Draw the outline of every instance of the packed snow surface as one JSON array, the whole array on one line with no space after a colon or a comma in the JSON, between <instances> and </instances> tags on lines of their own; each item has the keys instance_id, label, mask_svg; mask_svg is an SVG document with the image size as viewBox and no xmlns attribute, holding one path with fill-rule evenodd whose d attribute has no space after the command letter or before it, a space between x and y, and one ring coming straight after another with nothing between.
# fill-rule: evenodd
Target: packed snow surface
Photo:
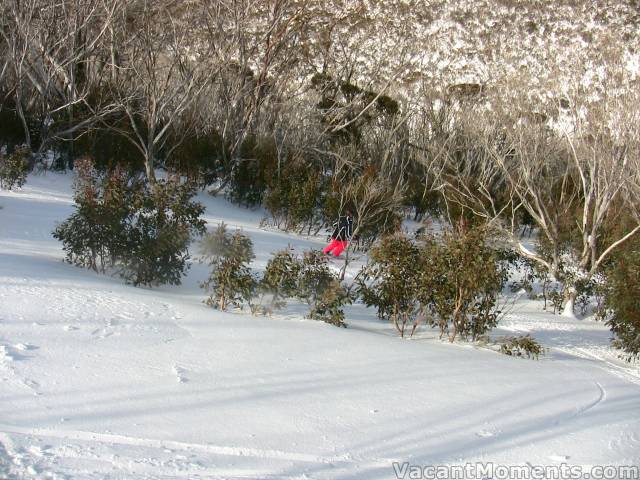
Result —
<instances>
[{"instance_id":1,"label":"packed snow surface","mask_svg":"<svg viewBox=\"0 0 640 480\"><path fill-rule=\"evenodd\" d=\"M116 277L104 276L63 263L61 246L50 232L73 211L71 175L51 174L32 176L22 190L0 193L0 478L19 479L222 479L251 478L314 479L395 479L393 462L421 465L462 465L470 461L514 465L638 465L640 461L640 379L637 368L619 360L609 346L610 334L605 326L590 319L568 319L542 310L541 302L520 299L494 335L531 333L551 350L538 361L511 358L478 346L441 342L434 331L423 329L414 339L400 339L389 324L377 319L375 312L357 304L347 308L347 330L304 319L305 306L293 303L275 317L253 317L246 312L221 313L204 305L199 283L208 276L207 266L194 263L182 286L151 289L130 287ZM271 253L289 244L299 251L323 246L323 238L307 238L258 227L265 212L243 209L203 193L199 198L207 207L206 218L211 228L221 221L250 235L256 248L255 270L262 270ZM362 258L349 269L351 277L362 262Z\"/></svg>"}]
</instances>

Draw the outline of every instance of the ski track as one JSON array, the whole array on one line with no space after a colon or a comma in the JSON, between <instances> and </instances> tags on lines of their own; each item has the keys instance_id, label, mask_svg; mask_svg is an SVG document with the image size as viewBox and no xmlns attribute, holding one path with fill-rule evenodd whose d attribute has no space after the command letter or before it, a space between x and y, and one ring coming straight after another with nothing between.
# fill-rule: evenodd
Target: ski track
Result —
<instances>
[{"instance_id":1,"label":"ski track","mask_svg":"<svg viewBox=\"0 0 640 480\"><path fill-rule=\"evenodd\" d=\"M585 359L593 362L594 366L614 376L636 385L640 385L640 375L631 367L627 368L616 364L601 355L598 355L592 351L585 348L577 347L554 347L554 350L562 352L577 358Z\"/></svg>"},{"instance_id":2,"label":"ski track","mask_svg":"<svg viewBox=\"0 0 640 480\"><path fill-rule=\"evenodd\" d=\"M262 459L287 460L291 461L313 463L334 463L348 460L348 455L332 456L318 456L301 453L238 447L222 446L145 438L134 437L122 435L66 430L55 430L38 428L34 429L23 428L7 425L0 425L0 431L10 433L40 437L56 438L67 441L99 442L104 444L133 446L163 449L194 451L226 456L250 457Z\"/></svg>"},{"instance_id":3,"label":"ski track","mask_svg":"<svg viewBox=\"0 0 640 480\"><path fill-rule=\"evenodd\" d=\"M602 402L606 401L607 396L606 389L598 382L594 382L594 384L598 389L599 393L598 397L594 401L587 404L577 409L576 413L571 417L576 417L585 414L591 410L599 406Z\"/></svg>"},{"instance_id":4,"label":"ski track","mask_svg":"<svg viewBox=\"0 0 640 480\"><path fill-rule=\"evenodd\" d=\"M628 364L616 358L617 354L608 343L608 338L602 339L598 337L598 343L594 343L594 332L600 333L603 325L587 320L568 321L562 317L547 312L545 320L527 318L517 313L510 313L497 328L518 334L531 334L545 346L549 348L551 353L558 352L574 357L591 361L597 367L617 377L634 384L640 385L640 366L636 364Z\"/></svg>"},{"instance_id":5,"label":"ski track","mask_svg":"<svg viewBox=\"0 0 640 480\"><path fill-rule=\"evenodd\" d=\"M583 414L599 405L607 399L607 392L605 388L598 382L594 382L600 391L600 395L598 399L592 404L587 407L587 408L584 409L579 413Z\"/></svg>"},{"instance_id":6,"label":"ski track","mask_svg":"<svg viewBox=\"0 0 640 480\"><path fill-rule=\"evenodd\" d=\"M350 454L321 456L289 451L213 445L72 430L31 429L0 424L0 471L7 480L32 478L77 479L167 479L171 478L210 479L280 479L311 478L304 475L281 473L290 470L304 471L306 466L317 471L328 470L332 478L340 478L341 472L347 473L359 469L388 469L396 459L373 459L353 458ZM255 460L258 466L237 465L237 460L247 464L247 460ZM69 477L70 465L88 465L81 467ZM267 459L270 468L259 467ZM16 448L15 443L22 443L30 446ZM50 445L56 441L60 442L55 446Z\"/></svg>"}]
</instances>

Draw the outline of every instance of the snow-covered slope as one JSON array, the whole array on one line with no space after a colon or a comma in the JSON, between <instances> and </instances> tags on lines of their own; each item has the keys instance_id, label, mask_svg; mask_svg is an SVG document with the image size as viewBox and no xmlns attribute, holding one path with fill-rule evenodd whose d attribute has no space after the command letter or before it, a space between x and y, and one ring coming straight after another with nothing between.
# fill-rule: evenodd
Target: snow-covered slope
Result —
<instances>
[{"instance_id":1,"label":"snow-covered slope","mask_svg":"<svg viewBox=\"0 0 640 480\"><path fill-rule=\"evenodd\" d=\"M588 320L570 321L541 311L539 303L521 302L501 328L505 331L534 331L553 349L538 362L509 358L486 349L440 343L428 329L414 340L403 340L360 304L347 310L347 330L303 318L303 306L293 304L278 318L252 317L241 312L221 313L204 306L198 285L208 270L196 263L181 287L150 290L123 285L119 279L103 276L62 263L62 250L49 232L72 211L71 176L51 174L31 177L23 190L0 194L0 478L135 479L199 478L394 479L393 462L410 462L415 465L475 462L545 465L639 464L640 458L640 384L636 370L617 362L607 347L609 334L604 326ZM259 229L260 214L202 195L208 221L240 227L253 238L257 250L256 268L262 268L270 253L289 243L298 250L320 247L323 242Z\"/></svg>"}]
</instances>

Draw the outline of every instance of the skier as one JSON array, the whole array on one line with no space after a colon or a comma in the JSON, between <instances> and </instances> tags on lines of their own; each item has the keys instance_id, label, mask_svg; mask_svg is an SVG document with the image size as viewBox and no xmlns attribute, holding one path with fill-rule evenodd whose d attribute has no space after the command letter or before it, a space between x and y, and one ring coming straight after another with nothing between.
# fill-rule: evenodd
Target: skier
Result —
<instances>
[{"instance_id":1,"label":"skier","mask_svg":"<svg viewBox=\"0 0 640 480\"><path fill-rule=\"evenodd\" d=\"M353 219L350 211L346 211L346 215L340 216L337 222L333 224L335 227L331 237L331 241L327 247L323 250L324 254L329 255L332 253L336 258L344 251L352 237L353 231Z\"/></svg>"}]
</instances>

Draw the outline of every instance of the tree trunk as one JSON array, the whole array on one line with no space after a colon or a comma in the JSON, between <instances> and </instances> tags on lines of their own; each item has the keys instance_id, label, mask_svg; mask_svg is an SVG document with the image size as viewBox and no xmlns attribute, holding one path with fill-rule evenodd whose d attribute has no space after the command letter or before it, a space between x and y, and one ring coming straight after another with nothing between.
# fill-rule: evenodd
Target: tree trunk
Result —
<instances>
[{"instance_id":1,"label":"tree trunk","mask_svg":"<svg viewBox=\"0 0 640 480\"><path fill-rule=\"evenodd\" d=\"M28 148L32 150L31 138L28 126L22 105L22 97L21 88L19 85L16 89L16 111L21 122L23 129L25 137L25 143Z\"/></svg>"},{"instance_id":2,"label":"tree trunk","mask_svg":"<svg viewBox=\"0 0 640 480\"><path fill-rule=\"evenodd\" d=\"M155 173L153 165L153 159L152 157L150 158L151 153L148 153L145 157L144 161L145 169L145 173L150 185L155 185L156 181Z\"/></svg>"},{"instance_id":3,"label":"tree trunk","mask_svg":"<svg viewBox=\"0 0 640 480\"><path fill-rule=\"evenodd\" d=\"M394 305L394 309L392 315L393 322L395 327L399 333L403 336L403 333L399 326L398 321L398 309L397 305Z\"/></svg>"},{"instance_id":4,"label":"tree trunk","mask_svg":"<svg viewBox=\"0 0 640 480\"><path fill-rule=\"evenodd\" d=\"M578 294L577 290L575 286L571 286L567 288L566 287L564 296L565 298L565 304L564 309L561 316L568 317L575 317L574 308L575 304Z\"/></svg>"}]
</instances>

